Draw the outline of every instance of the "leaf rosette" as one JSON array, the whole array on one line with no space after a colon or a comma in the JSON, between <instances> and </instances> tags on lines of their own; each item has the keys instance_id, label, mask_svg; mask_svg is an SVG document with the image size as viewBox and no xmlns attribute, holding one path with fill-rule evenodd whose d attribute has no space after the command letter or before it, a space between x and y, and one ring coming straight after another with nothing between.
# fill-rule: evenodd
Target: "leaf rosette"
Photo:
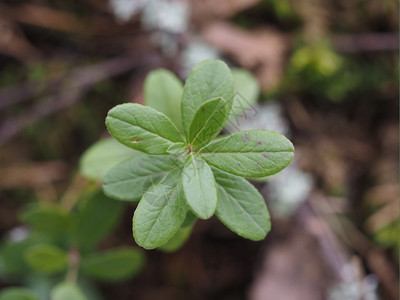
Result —
<instances>
[{"instance_id":1,"label":"leaf rosette","mask_svg":"<svg viewBox=\"0 0 400 300\"><path fill-rule=\"evenodd\" d=\"M236 132L220 138L217 137L232 114L235 89L232 74L226 64L218 60L206 60L195 66L183 87L175 76L166 70L151 73L145 84L145 101L152 107L131 103L122 104L110 109L105 123L111 135L122 144L147 155L135 156L114 166L103 179L103 188L107 195L118 200L139 201L133 217L133 234L137 244L147 249L161 248L174 249L185 241L196 218L207 219L215 214L226 226L242 237L257 241L264 239L271 227L269 213L263 197L245 178L258 178L273 175L285 168L293 160L294 148L291 142L281 134L266 130L253 130ZM179 115L171 107L178 104Z\"/></svg>"}]
</instances>

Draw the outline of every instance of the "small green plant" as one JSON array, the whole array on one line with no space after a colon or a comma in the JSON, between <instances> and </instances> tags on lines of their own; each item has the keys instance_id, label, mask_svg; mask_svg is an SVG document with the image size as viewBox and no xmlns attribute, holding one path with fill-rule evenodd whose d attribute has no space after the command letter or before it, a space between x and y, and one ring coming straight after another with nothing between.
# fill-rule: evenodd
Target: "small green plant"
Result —
<instances>
[{"instance_id":1,"label":"small green plant","mask_svg":"<svg viewBox=\"0 0 400 300\"><path fill-rule=\"evenodd\" d=\"M71 203L44 203L32 204L21 213L20 217L25 226L14 230L9 238L1 242L0 249L0 276L4 282L11 284L20 284L26 287L13 287L5 289L0 292L0 300L33 299L51 299L55 300L68 299L103 299L91 281L99 281L114 282L127 279L139 272L144 265L145 259L143 251L130 247L121 247L99 251L95 248L99 242L115 228L122 214L123 205L106 197L101 190L89 188L82 195L78 195L79 201Z\"/></svg>"},{"instance_id":2,"label":"small green plant","mask_svg":"<svg viewBox=\"0 0 400 300\"><path fill-rule=\"evenodd\" d=\"M103 188L106 195L119 200L140 201L133 215L133 234L137 244L147 249L169 245L177 235L182 235L181 230L192 224L198 218L207 219L215 214L229 228L242 237L257 241L265 238L270 229L270 218L264 199L256 189L245 178L258 178L272 175L282 170L291 162L294 152L294 147L288 139L277 133L266 130L254 130L235 132L229 135L217 138L231 114L235 93L233 76L226 64L217 60L207 60L198 64L191 72L184 86L181 99L176 99L180 94L165 93L165 97L172 97L181 104L181 111L174 119L175 123L166 115L155 109L138 104L130 103L118 105L109 111L106 121L107 128L112 136L121 143L144 154L129 159L113 167L103 178ZM151 85L152 80L146 81L145 94L156 93L159 97L163 96ZM171 80L163 84L171 84Z\"/></svg>"}]
</instances>

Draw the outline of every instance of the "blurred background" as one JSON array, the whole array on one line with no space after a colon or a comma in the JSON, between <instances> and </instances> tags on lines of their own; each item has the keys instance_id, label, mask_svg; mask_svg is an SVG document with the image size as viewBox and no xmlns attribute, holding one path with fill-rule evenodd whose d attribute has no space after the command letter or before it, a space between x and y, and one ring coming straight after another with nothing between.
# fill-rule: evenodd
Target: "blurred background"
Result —
<instances>
[{"instance_id":1,"label":"blurred background","mask_svg":"<svg viewBox=\"0 0 400 300\"><path fill-rule=\"evenodd\" d=\"M254 242L240 238L216 219L197 222L187 243L177 252L145 251L146 263L137 275L115 283L93 280L87 289L91 299L285 299L375 300L399 298L399 198L398 54L399 2L394 0L222 0L218 1L170 0L1 0L0 5L0 231L1 237L0 262L0 290L12 286L26 286L45 295L52 285L48 280L32 281L25 274L38 274L22 261L13 277L9 275L4 262L24 260L16 254L12 260L4 246L23 240L31 229L23 221L21 213L27 206L39 203L61 204L64 208L91 183L79 174L79 160L84 151L100 138L108 136L104 122L108 110L117 104L130 101L143 103L143 84L147 73L158 68L169 69L184 81L195 64L207 58L222 58L231 68L243 68L241 83L248 82L242 95L252 99L254 113L238 122L240 129L261 128L282 132L293 141L296 149L295 159L289 168L267 181L253 182L266 199L272 218L272 230L263 242ZM125 204L113 231L98 243L96 249L104 250L121 246L135 247L130 224L135 205Z\"/></svg>"}]
</instances>

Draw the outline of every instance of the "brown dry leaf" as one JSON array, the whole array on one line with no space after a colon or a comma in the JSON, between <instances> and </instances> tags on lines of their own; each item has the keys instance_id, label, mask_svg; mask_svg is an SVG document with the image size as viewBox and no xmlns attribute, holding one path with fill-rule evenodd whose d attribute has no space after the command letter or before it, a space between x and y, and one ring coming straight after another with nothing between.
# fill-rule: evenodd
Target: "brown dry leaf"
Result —
<instances>
[{"instance_id":1,"label":"brown dry leaf","mask_svg":"<svg viewBox=\"0 0 400 300\"><path fill-rule=\"evenodd\" d=\"M285 64L285 58L289 45L288 38L281 33L275 30L269 28L265 28L249 31L244 30L233 26L225 22L216 22L205 28L202 34L205 41L216 47L222 52L231 57L241 66L254 72L260 82L262 89L267 90L276 86L280 81L283 75Z\"/></svg>"}]
</instances>

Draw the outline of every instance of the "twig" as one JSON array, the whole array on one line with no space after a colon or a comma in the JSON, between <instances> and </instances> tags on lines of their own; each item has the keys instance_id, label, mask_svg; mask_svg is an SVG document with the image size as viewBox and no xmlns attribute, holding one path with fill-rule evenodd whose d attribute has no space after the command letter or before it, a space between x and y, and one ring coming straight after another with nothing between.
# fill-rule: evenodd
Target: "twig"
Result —
<instances>
[{"instance_id":1,"label":"twig","mask_svg":"<svg viewBox=\"0 0 400 300\"><path fill-rule=\"evenodd\" d=\"M110 77L115 76L130 70L139 63L149 63L149 61L143 62L142 54L136 56L132 56L115 58L98 64L98 65L86 67L73 72L63 81L62 88L58 94L49 97L45 100L31 107L31 109L16 116L11 117L5 120L0 128L0 146L4 145L8 141L22 130L32 124L44 117L51 115L71 105L81 99L86 92L95 84ZM153 59L150 56L149 60Z\"/></svg>"},{"instance_id":2,"label":"twig","mask_svg":"<svg viewBox=\"0 0 400 300\"><path fill-rule=\"evenodd\" d=\"M79 174L77 174L72 182L64 194L60 201L60 205L67 211L71 211L79 199L82 194L83 189L84 189L87 184L87 181Z\"/></svg>"},{"instance_id":3,"label":"twig","mask_svg":"<svg viewBox=\"0 0 400 300\"><path fill-rule=\"evenodd\" d=\"M35 96L41 94L49 92L54 92L58 88L60 88L60 85L66 77L59 75L49 79L46 83L40 84L36 82L24 82L11 87L0 91L0 110L1 110L9 106L17 104L31 99Z\"/></svg>"},{"instance_id":4,"label":"twig","mask_svg":"<svg viewBox=\"0 0 400 300\"><path fill-rule=\"evenodd\" d=\"M315 209L309 201L302 208L299 212L298 217L305 225L309 232L318 240L322 254L329 265L334 274L337 279L343 280L343 275L341 271L343 267L349 259L349 254L339 241L329 225Z\"/></svg>"},{"instance_id":5,"label":"twig","mask_svg":"<svg viewBox=\"0 0 400 300\"><path fill-rule=\"evenodd\" d=\"M331 205L323 195L319 194L320 195L313 195L316 197L311 197L309 203L311 203L314 210L318 212L318 215L323 216L325 220L329 223L329 227L333 229L338 237L339 236L348 246L348 247L353 249L365 258L366 258L368 265L371 269L380 279L382 285L389 294L392 299L399 299L399 294L398 275L393 269L391 265L387 260L384 253L380 248L376 246L360 231L348 220L344 218L339 219L335 214L328 213L333 210L329 208Z\"/></svg>"},{"instance_id":6,"label":"twig","mask_svg":"<svg viewBox=\"0 0 400 300\"><path fill-rule=\"evenodd\" d=\"M22 113L18 116L11 118L6 119L2 125L0 129L0 146L4 145L7 142L13 137L18 134L21 130L29 126L42 118L50 115L64 108L69 106L73 103L77 101L86 93L87 89L82 87L81 89L69 90L69 93L65 90L62 94L55 97L51 97L44 101L34 106L26 112Z\"/></svg>"}]
</instances>

